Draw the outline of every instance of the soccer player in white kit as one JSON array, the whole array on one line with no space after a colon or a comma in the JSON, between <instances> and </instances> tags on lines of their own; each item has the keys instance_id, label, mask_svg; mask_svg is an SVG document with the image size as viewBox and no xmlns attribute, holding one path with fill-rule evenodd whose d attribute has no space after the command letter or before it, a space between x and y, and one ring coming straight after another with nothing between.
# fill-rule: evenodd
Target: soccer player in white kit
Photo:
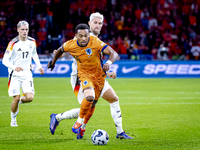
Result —
<instances>
[{"instance_id":1,"label":"soccer player in white kit","mask_svg":"<svg viewBox=\"0 0 200 150\"><path fill-rule=\"evenodd\" d=\"M131 139L133 138L129 136L123 131L122 126L122 121L121 110L119 104L119 99L112 87L109 85L108 81L105 81L104 87L101 93L101 97L110 103L111 114L116 126L117 132L116 138L125 139ZM50 117L50 130L53 135L57 126L61 120L68 119L78 118L78 113L79 115L80 108L76 108L72 109L63 113L57 114L52 113ZM82 101L84 97L84 94L78 80L77 75L77 63L75 59L72 64L71 82L72 88L80 104L81 104ZM90 35L97 36L99 35L102 27L104 18L101 14L97 12L98 13L93 13L90 15L90 19L89 24L91 32ZM107 76L114 79L116 78L116 73L112 72L113 73L107 73ZM87 125L83 124L82 127L83 127Z\"/></svg>"},{"instance_id":2,"label":"soccer player in white kit","mask_svg":"<svg viewBox=\"0 0 200 150\"><path fill-rule=\"evenodd\" d=\"M34 87L32 74L31 67L32 59L33 59L39 69L40 73L40 74L44 74L44 70L43 70L40 62L38 56L36 49L36 40L28 36L29 26L28 22L26 21L20 21L17 25L18 36L12 39L9 43L3 57L2 63L7 67L8 67L9 76L8 87L8 91L9 97L13 96L13 101L11 105L11 122L10 126L14 127L18 127L16 117L19 111L19 104L31 102L33 100L34 96ZM23 97L20 97L20 88L22 88Z\"/></svg>"}]
</instances>

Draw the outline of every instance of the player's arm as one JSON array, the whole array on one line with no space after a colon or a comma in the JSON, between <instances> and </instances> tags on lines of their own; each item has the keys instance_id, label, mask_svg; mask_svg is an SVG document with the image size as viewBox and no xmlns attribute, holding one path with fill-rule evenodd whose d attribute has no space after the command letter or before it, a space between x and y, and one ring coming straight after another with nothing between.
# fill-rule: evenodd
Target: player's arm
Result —
<instances>
[{"instance_id":1,"label":"player's arm","mask_svg":"<svg viewBox=\"0 0 200 150\"><path fill-rule=\"evenodd\" d=\"M58 58L62 58L65 57L68 53L64 53ZM58 50L54 50L53 53L54 56L55 54L57 51Z\"/></svg>"},{"instance_id":2,"label":"player's arm","mask_svg":"<svg viewBox=\"0 0 200 150\"><path fill-rule=\"evenodd\" d=\"M18 72L23 70L21 67L13 65L10 61L10 58L12 54L12 51L8 50L6 50L5 54L4 54L2 62L3 64L4 65L12 70L14 70Z\"/></svg>"},{"instance_id":3,"label":"player's arm","mask_svg":"<svg viewBox=\"0 0 200 150\"><path fill-rule=\"evenodd\" d=\"M51 72L54 68L55 64L58 59L59 57L60 59L60 57L63 53L62 46L57 49L55 54L52 60L48 63L47 67L49 68L47 69L51 68Z\"/></svg>"},{"instance_id":4,"label":"player's arm","mask_svg":"<svg viewBox=\"0 0 200 150\"><path fill-rule=\"evenodd\" d=\"M38 55L36 51L36 48L34 48L32 57L34 61L38 67L41 75L45 74L44 73L44 71L41 65Z\"/></svg>"},{"instance_id":5,"label":"player's arm","mask_svg":"<svg viewBox=\"0 0 200 150\"><path fill-rule=\"evenodd\" d=\"M108 71L110 69L110 65L115 62L118 56L118 54L109 46L107 46L103 51L103 53L109 55L109 58L107 62L103 65L103 69L106 71Z\"/></svg>"}]
</instances>

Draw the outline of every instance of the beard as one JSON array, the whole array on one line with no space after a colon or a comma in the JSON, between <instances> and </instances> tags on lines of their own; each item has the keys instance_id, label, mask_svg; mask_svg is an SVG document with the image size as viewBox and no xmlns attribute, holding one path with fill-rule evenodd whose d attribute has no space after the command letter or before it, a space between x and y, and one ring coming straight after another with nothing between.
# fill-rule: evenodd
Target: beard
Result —
<instances>
[{"instance_id":1,"label":"beard","mask_svg":"<svg viewBox=\"0 0 200 150\"><path fill-rule=\"evenodd\" d=\"M100 34L100 30L96 30L95 29L91 30L93 32L93 34L98 35Z\"/></svg>"}]
</instances>

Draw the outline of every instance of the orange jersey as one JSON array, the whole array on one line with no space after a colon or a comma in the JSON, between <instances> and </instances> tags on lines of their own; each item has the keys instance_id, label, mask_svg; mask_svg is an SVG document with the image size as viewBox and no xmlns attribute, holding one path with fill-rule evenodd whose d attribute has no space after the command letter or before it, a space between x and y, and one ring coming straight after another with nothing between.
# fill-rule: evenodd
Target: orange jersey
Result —
<instances>
[{"instance_id":1,"label":"orange jersey","mask_svg":"<svg viewBox=\"0 0 200 150\"><path fill-rule=\"evenodd\" d=\"M62 45L62 50L66 52L70 52L71 55L75 58L77 62L78 73L79 81L80 79L82 85L82 89L84 89L88 87L93 87L95 90L95 98L97 101L99 97L104 85L106 75L102 67L103 65L101 61L101 51L103 51L107 46L107 45L96 37L92 36L91 35L88 44L84 47L79 46L77 38L66 42Z\"/></svg>"},{"instance_id":2,"label":"orange jersey","mask_svg":"<svg viewBox=\"0 0 200 150\"><path fill-rule=\"evenodd\" d=\"M71 55L76 59L78 68L78 76L80 77L87 74L87 75L99 78L106 77L106 75L102 67L101 57L100 53L107 47L107 45L96 37L92 36L91 35L88 44L84 47L79 46L78 41L77 39L73 39L66 42L62 45L62 50L66 52L70 52Z\"/></svg>"},{"instance_id":3,"label":"orange jersey","mask_svg":"<svg viewBox=\"0 0 200 150\"><path fill-rule=\"evenodd\" d=\"M103 70L103 65L101 61L101 53L107 46L107 45L96 37L92 36L91 35L88 44L84 47L79 46L77 38L66 42L62 45L62 50L66 52L70 52L70 53L76 60L77 61L78 73L79 80L80 80L82 85L82 89L84 89L88 87L93 87L95 90L95 99L98 100L104 85L106 75L104 71Z\"/></svg>"}]
</instances>

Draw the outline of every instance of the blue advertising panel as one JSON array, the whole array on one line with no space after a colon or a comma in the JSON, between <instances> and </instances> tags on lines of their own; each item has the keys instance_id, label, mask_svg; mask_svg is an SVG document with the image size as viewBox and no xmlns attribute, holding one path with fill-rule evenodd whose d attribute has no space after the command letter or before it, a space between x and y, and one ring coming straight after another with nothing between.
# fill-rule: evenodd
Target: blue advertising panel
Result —
<instances>
[{"instance_id":1,"label":"blue advertising panel","mask_svg":"<svg viewBox=\"0 0 200 150\"><path fill-rule=\"evenodd\" d=\"M143 78L150 77L196 77L200 77L200 61L119 61L111 65L111 71L117 72L117 76L120 77L145 77Z\"/></svg>"},{"instance_id":2,"label":"blue advertising panel","mask_svg":"<svg viewBox=\"0 0 200 150\"><path fill-rule=\"evenodd\" d=\"M200 61L116 61L115 63L111 65L110 72L114 71L115 72L117 73L117 77L123 77L132 78L130 77L154 78L158 77L159 78L184 77L188 78L193 77L200 77ZM47 61L42 61L41 63L45 73L44 75L40 75L37 67L33 62L32 68L34 77L70 77L71 71L72 71L71 67L72 61L59 61L57 62L53 71L50 71L50 69L47 69ZM8 72L6 67L0 61L0 77L6 77L8 76Z\"/></svg>"}]
</instances>

